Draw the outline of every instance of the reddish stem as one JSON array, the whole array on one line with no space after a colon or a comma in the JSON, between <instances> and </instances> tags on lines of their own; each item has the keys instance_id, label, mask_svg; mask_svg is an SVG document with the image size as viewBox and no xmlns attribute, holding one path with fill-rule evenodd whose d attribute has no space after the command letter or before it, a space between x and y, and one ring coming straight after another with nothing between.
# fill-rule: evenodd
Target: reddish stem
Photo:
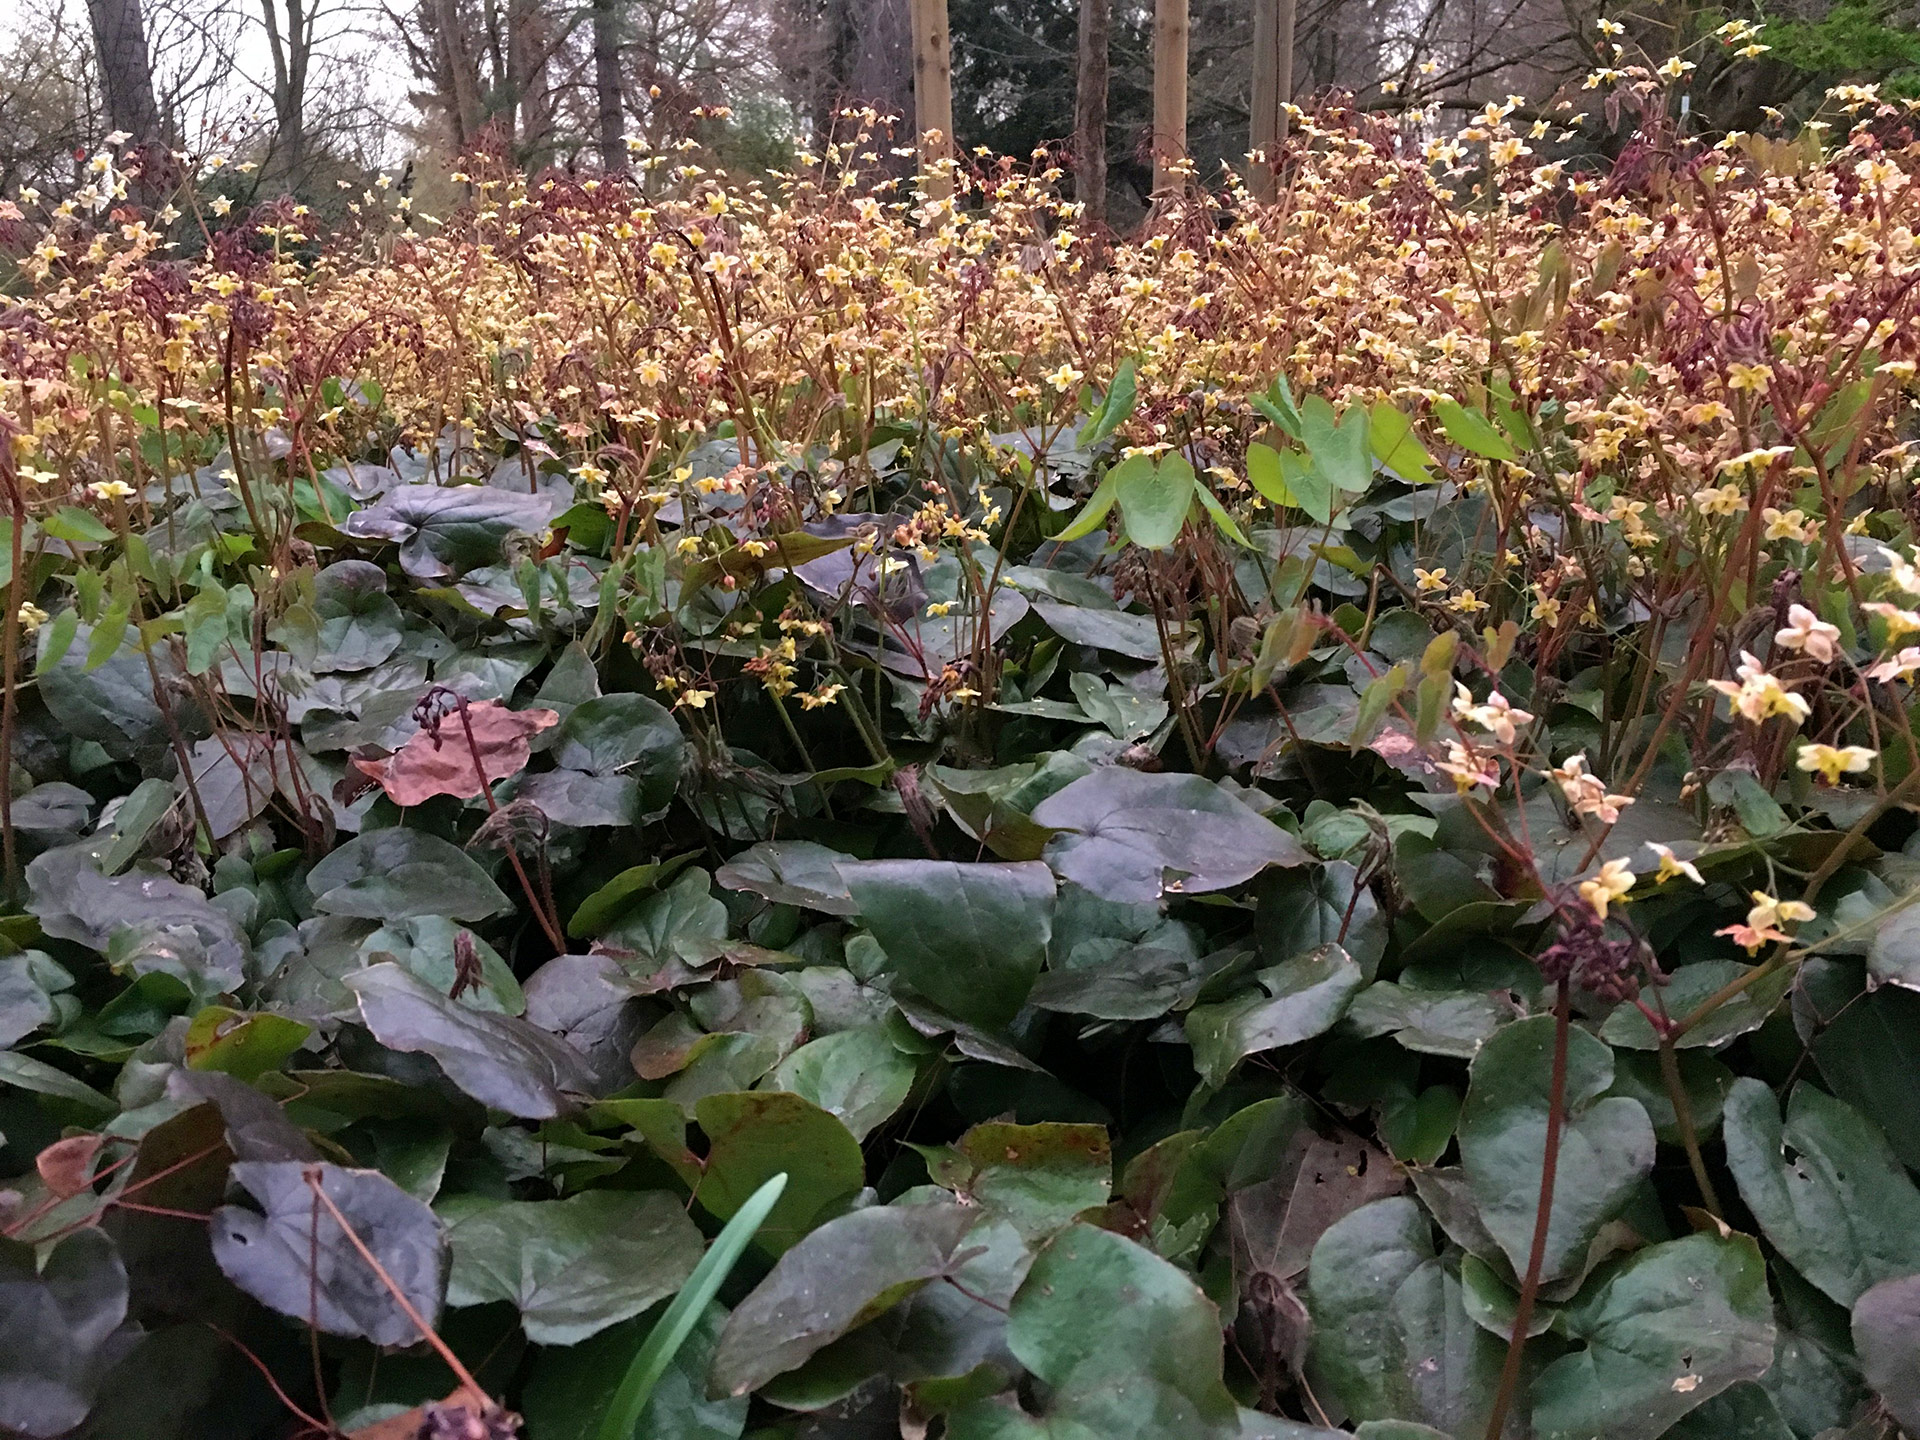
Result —
<instances>
[{"instance_id":1,"label":"reddish stem","mask_svg":"<svg viewBox=\"0 0 1920 1440\"><path fill-rule=\"evenodd\" d=\"M387 1289L397 1304L466 1389L490 1409L496 1408L492 1400L459 1358L421 1315L378 1259L367 1246L332 1199L325 1191L319 1167L315 1166L305 1171L305 1180L321 1206L325 1208L356 1251Z\"/></svg>"},{"instance_id":2,"label":"reddish stem","mask_svg":"<svg viewBox=\"0 0 1920 1440\"><path fill-rule=\"evenodd\" d=\"M1486 1429L1486 1440L1500 1440L1519 1381L1521 1362L1540 1284L1557 1175L1558 1157L1565 1110L1570 1020L1570 983L1565 978L1558 982L1554 1014L1555 1028L1547 1127L1544 1139L1541 1181L1528 1264L1516 1306L1515 1317L1499 1385Z\"/></svg>"}]
</instances>

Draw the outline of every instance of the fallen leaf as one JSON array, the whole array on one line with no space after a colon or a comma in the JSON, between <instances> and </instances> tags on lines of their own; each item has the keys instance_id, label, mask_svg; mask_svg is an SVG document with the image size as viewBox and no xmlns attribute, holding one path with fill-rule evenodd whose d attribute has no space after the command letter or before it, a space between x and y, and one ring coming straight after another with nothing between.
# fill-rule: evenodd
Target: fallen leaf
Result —
<instances>
[{"instance_id":1,"label":"fallen leaf","mask_svg":"<svg viewBox=\"0 0 1920 1440\"><path fill-rule=\"evenodd\" d=\"M560 722L558 713L547 709L510 710L494 701L473 702L444 716L435 727L418 730L401 749L383 759L353 758L353 767L377 781L397 806L410 807L440 794L468 800L480 796L488 785L522 770L530 758L529 737ZM475 751L481 766L476 770Z\"/></svg>"}]
</instances>

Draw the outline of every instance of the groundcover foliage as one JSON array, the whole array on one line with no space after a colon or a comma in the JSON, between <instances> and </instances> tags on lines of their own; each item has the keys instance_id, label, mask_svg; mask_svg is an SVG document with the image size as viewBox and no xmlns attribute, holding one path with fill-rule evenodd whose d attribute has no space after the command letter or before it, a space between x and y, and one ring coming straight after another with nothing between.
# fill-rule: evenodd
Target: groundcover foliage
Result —
<instances>
[{"instance_id":1,"label":"groundcover foliage","mask_svg":"<svg viewBox=\"0 0 1920 1440\"><path fill-rule=\"evenodd\" d=\"M1424 149L1380 120L1333 108L1297 132L1287 198L1171 204L1143 242L1103 250L1037 175L990 166L913 205L863 181L858 141L762 193L684 168L638 189L487 173L437 235L370 226L310 253L292 212L256 214L184 265L138 217L95 239L56 218L4 329L6 909L0 920L0 1428L31 1437L598 1435L640 1355L643 1436L1258 1437L1872 1437L1920 1423L1920 946L1912 480L1917 260L1906 117L1849 91L1827 136L1683 140L1650 73L1619 73L1644 128L1607 177L1541 163L1501 110ZM701 1259L742 1210L752 1239L731 1269Z\"/></svg>"}]
</instances>

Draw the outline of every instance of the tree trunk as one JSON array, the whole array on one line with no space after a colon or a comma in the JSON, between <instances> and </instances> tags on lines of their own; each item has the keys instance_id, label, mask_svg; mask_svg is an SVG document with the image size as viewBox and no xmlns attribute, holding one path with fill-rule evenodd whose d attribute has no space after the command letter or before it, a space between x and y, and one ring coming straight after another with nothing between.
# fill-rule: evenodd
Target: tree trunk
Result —
<instances>
[{"instance_id":1,"label":"tree trunk","mask_svg":"<svg viewBox=\"0 0 1920 1440\"><path fill-rule=\"evenodd\" d=\"M623 172L626 168L623 129L622 82L619 39L619 19L614 0L592 0L592 38L599 147L603 169L609 173Z\"/></svg>"},{"instance_id":2,"label":"tree trunk","mask_svg":"<svg viewBox=\"0 0 1920 1440\"><path fill-rule=\"evenodd\" d=\"M912 0L913 56L913 92L918 151L928 195L936 201L952 194L952 177L946 166L935 167L953 154L951 72L947 0Z\"/></svg>"},{"instance_id":3,"label":"tree trunk","mask_svg":"<svg viewBox=\"0 0 1920 1440\"><path fill-rule=\"evenodd\" d=\"M818 35L818 63L811 75L808 93L812 146L822 149L836 132L838 111L846 97L855 46L851 0L824 0Z\"/></svg>"},{"instance_id":4,"label":"tree trunk","mask_svg":"<svg viewBox=\"0 0 1920 1440\"><path fill-rule=\"evenodd\" d=\"M443 98L446 104L456 153L465 153L475 140L483 119L477 70L468 46L460 12L460 0L432 0L432 15L439 51Z\"/></svg>"},{"instance_id":5,"label":"tree trunk","mask_svg":"<svg viewBox=\"0 0 1920 1440\"><path fill-rule=\"evenodd\" d=\"M551 81L551 61L554 45L547 20L538 0L511 0L507 16L509 81L517 117L516 127L518 159L530 170L537 170L550 158L554 125L554 98Z\"/></svg>"},{"instance_id":6,"label":"tree trunk","mask_svg":"<svg viewBox=\"0 0 1920 1440\"><path fill-rule=\"evenodd\" d=\"M916 136L920 127L915 123L913 85L913 28L909 0L853 0L848 12L851 37L850 65L841 99L845 104L870 105L883 116L895 116L903 123L899 135ZM881 147L880 172L905 175L907 167ZM850 139L852 132L842 124L839 139Z\"/></svg>"},{"instance_id":7,"label":"tree trunk","mask_svg":"<svg viewBox=\"0 0 1920 1440\"><path fill-rule=\"evenodd\" d=\"M1187 129L1189 14L1188 0L1156 0L1154 13L1153 128L1154 193L1159 194L1184 184L1183 177L1175 173L1173 167L1187 157Z\"/></svg>"},{"instance_id":8,"label":"tree trunk","mask_svg":"<svg viewBox=\"0 0 1920 1440\"><path fill-rule=\"evenodd\" d=\"M1076 194L1083 204L1086 219L1097 224L1105 224L1107 168L1106 137L1110 72L1109 61L1112 0L1080 0L1074 158Z\"/></svg>"},{"instance_id":9,"label":"tree trunk","mask_svg":"<svg viewBox=\"0 0 1920 1440\"><path fill-rule=\"evenodd\" d=\"M137 144L164 140L155 95L152 70L140 0L86 0L110 125L114 130L126 132Z\"/></svg>"},{"instance_id":10,"label":"tree trunk","mask_svg":"<svg viewBox=\"0 0 1920 1440\"><path fill-rule=\"evenodd\" d=\"M270 157L271 173L291 190L298 184L305 151L304 118L304 95L311 51L312 21L304 0L285 0L284 34L280 7L283 0L261 0L273 69L272 98L275 112L276 130Z\"/></svg>"},{"instance_id":11,"label":"tree trunk","mask_svg":"<svg viewBox=\"0 0 1920 1440\"><path fill-rule=\"evenodd\" d=\"M1297 0L1254 0L1254 65L1251 101L1250 148L1254 153L1249 180L1253 195L1263 203L1271 203L1277 194L1274 167L1278 163L1281 143L1288 132L1288 119L1284 106L1290 101L1292 92L1293 52Z\"/></svg>"}]
</instances>

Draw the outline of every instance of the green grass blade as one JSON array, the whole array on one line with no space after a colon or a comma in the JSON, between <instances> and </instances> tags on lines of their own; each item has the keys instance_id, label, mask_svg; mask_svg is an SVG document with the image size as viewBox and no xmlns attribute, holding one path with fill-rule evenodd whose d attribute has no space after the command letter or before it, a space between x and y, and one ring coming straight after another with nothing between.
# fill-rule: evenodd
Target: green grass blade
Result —
<instances>
[{"instance_id":1,"label":"green grass blade","mask_svg":"<svg viewBox=\"0 0 1920 1440\"><path fill-rule=\"evenodd\" d=\"M599 1428L597 1440L631 1440L653 1389L783 1192L788 1178L783 1172L766 1181L726 1225L634 1357Z\"/></svg>"}]
</instances>

